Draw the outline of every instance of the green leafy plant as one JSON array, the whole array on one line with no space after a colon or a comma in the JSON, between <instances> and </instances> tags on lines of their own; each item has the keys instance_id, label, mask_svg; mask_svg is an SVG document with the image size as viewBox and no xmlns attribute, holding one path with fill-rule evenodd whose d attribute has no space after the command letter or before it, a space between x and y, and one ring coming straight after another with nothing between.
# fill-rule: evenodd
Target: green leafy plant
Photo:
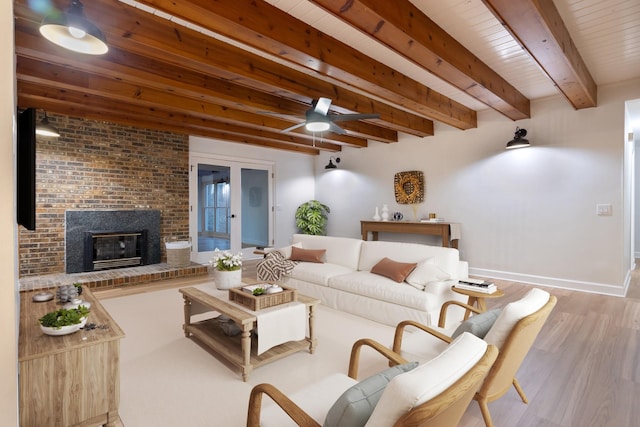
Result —
<instances>
[{"instance_id":1,"label":"green leafy plant","mask_svg":"<svg viewBox=\"0 0 640 427\"><path fill-rule=\"evenodd\" d=\"M330 211L329 207L316 200L311 200L298 207L295 214L296 224L301 233L311 235L326 235L326 229L328 214Z\"/></svg>"},{"instance_id":2,"label":"green leafy plant","mask_svg":"<svg viewBox=\"0 0 640 427\"><path fill-rule=\"evenodd\" d=\"M77 308L73 309L60 309L46 314L39 319L40 324L45 327L50 327L58 329L62 327L81 323L82 319L88 316L90 310L85 306L81 305Z\"/></svg>"},{"instance_id":3,"label":"green leafy plant","mask_svg":"<svg viewBox=\"0 0 640 427\"><path fill-rule=\"evenodd\" d=\"M256 296L263 295L265 293L265 289L260 287L255 289L252 292L253 295Z\"/></svg>"}]
</instances>

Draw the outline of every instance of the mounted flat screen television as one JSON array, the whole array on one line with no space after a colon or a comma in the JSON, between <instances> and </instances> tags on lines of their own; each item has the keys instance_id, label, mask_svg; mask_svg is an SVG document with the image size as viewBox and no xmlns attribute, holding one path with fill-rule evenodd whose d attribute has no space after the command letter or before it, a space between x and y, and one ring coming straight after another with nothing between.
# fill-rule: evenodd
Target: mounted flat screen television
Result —
<instances>
[{"instance_id":1,"label":"mounted flat screen television","mask_svg":"<svg viewBox=\"0 0 640 427\"><path fill-rule=\"evenodd\" d=\"M35 132L36 128L36 110L32 108L18 112L17 145L17 222L29 230L36 230L36 136Z\"/></svg>"}]
</instances>

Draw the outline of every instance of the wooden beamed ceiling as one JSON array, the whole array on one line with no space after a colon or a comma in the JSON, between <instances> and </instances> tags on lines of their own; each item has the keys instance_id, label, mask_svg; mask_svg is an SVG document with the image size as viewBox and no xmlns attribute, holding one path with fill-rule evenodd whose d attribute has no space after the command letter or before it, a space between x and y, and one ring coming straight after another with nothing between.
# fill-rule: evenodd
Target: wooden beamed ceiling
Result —
<instances>
[{"instance_id":1,"label":"wooden beamed ceiling","mask_svg":"<svg viewBox=\"0 0 640 427\"><path fill-rule=\"evenodd\" d=\"M477 126L476 112L319 31L261 0L142 0L138 3L198 26L190 29L165 18L114 0L85 1L85 14L97 24L105 34L110 50L105 56L80 55L61 48L44 39L38 32L39 23L47 12L30 9L28 0L16 0L14 5L17 66L18 104L20 108L37 107L53 112L130 125L222 139L241 143L314 154L322 151L340 151L343 146L365 148L369 140L390 143L398 141L398 132L424 137L434 134L434 120L461 129L468 129ZM529 100L406 0L387 2L368 0L319 0L314 2L339 18L374 38L425 69L513 120L529 117ZM307 134L302 128L283 134L281 130L302 121L313 100L321 97L332 98L332 113L377 113L378 119L339 122L347 134L325 133L320 137ZM69 6L69 0L53 0L54 7L63 10ZM572 58L579 57L574 47L564 54ZM586 97L574 89L567 97ZM581 61L563 61L581 67Z\"/></svg>"}]
</instances>

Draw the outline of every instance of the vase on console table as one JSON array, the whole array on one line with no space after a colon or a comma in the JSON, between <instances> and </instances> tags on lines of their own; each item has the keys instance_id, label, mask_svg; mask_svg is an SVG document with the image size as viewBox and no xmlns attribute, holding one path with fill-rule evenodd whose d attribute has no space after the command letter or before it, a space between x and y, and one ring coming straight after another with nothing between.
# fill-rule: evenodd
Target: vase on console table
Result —
<instances>
[{"instance_id":1,"label":"vase on console table","mask_svg":"<svg viewBox=\"0 0 640 427\"><path fill-rule=\"evenodd\" d=\"M242 286L242 269L231 271L227 271L219 270L213 267L212 271L214 282L217 289L222 290L226 290L231 288L238 287Z\"/></svg>"},{"instance_id":2,"label":"vase on console table","mask_svg":"<svg viewBox=\"0 0 640 427\"><path fill-rule=\"evenodd\" d=\"M373 220L376 221L380 221L381 217L379 213L378 207L375 208L375 213L373 217Z\"/></svg>"},{"instance_id":3,"label":"vase on console table","mask_svg":"<svg viewBox=\"0 0 640 427\"><path fill-rule=\"evenodd\" d=\"M381 214L382 221L388 221L389 219L389 209L387 204L384 204L382 208L382 216Z\"/></svg>"}]
</instances>

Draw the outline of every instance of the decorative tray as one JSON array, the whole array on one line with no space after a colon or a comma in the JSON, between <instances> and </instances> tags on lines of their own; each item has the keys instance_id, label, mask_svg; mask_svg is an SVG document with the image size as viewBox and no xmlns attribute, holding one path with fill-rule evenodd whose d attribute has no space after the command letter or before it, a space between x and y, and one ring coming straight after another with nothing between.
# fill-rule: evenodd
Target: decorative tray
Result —
<instances>
[{"instance_id":1,"label":"decorative tray","mask_svg":"<svg viewBox=\"0 0 640 427\"><path fill-rule=\"evenodd\" d=\"M295 301L297 300L297 289L282 286L283 291L281 292L270 294L264 294L256 296L243 290L242 287L229 289L229 300L236 303L244 306L252 311L256 311L277 305Z\"/></svg>"}]
</instances>

